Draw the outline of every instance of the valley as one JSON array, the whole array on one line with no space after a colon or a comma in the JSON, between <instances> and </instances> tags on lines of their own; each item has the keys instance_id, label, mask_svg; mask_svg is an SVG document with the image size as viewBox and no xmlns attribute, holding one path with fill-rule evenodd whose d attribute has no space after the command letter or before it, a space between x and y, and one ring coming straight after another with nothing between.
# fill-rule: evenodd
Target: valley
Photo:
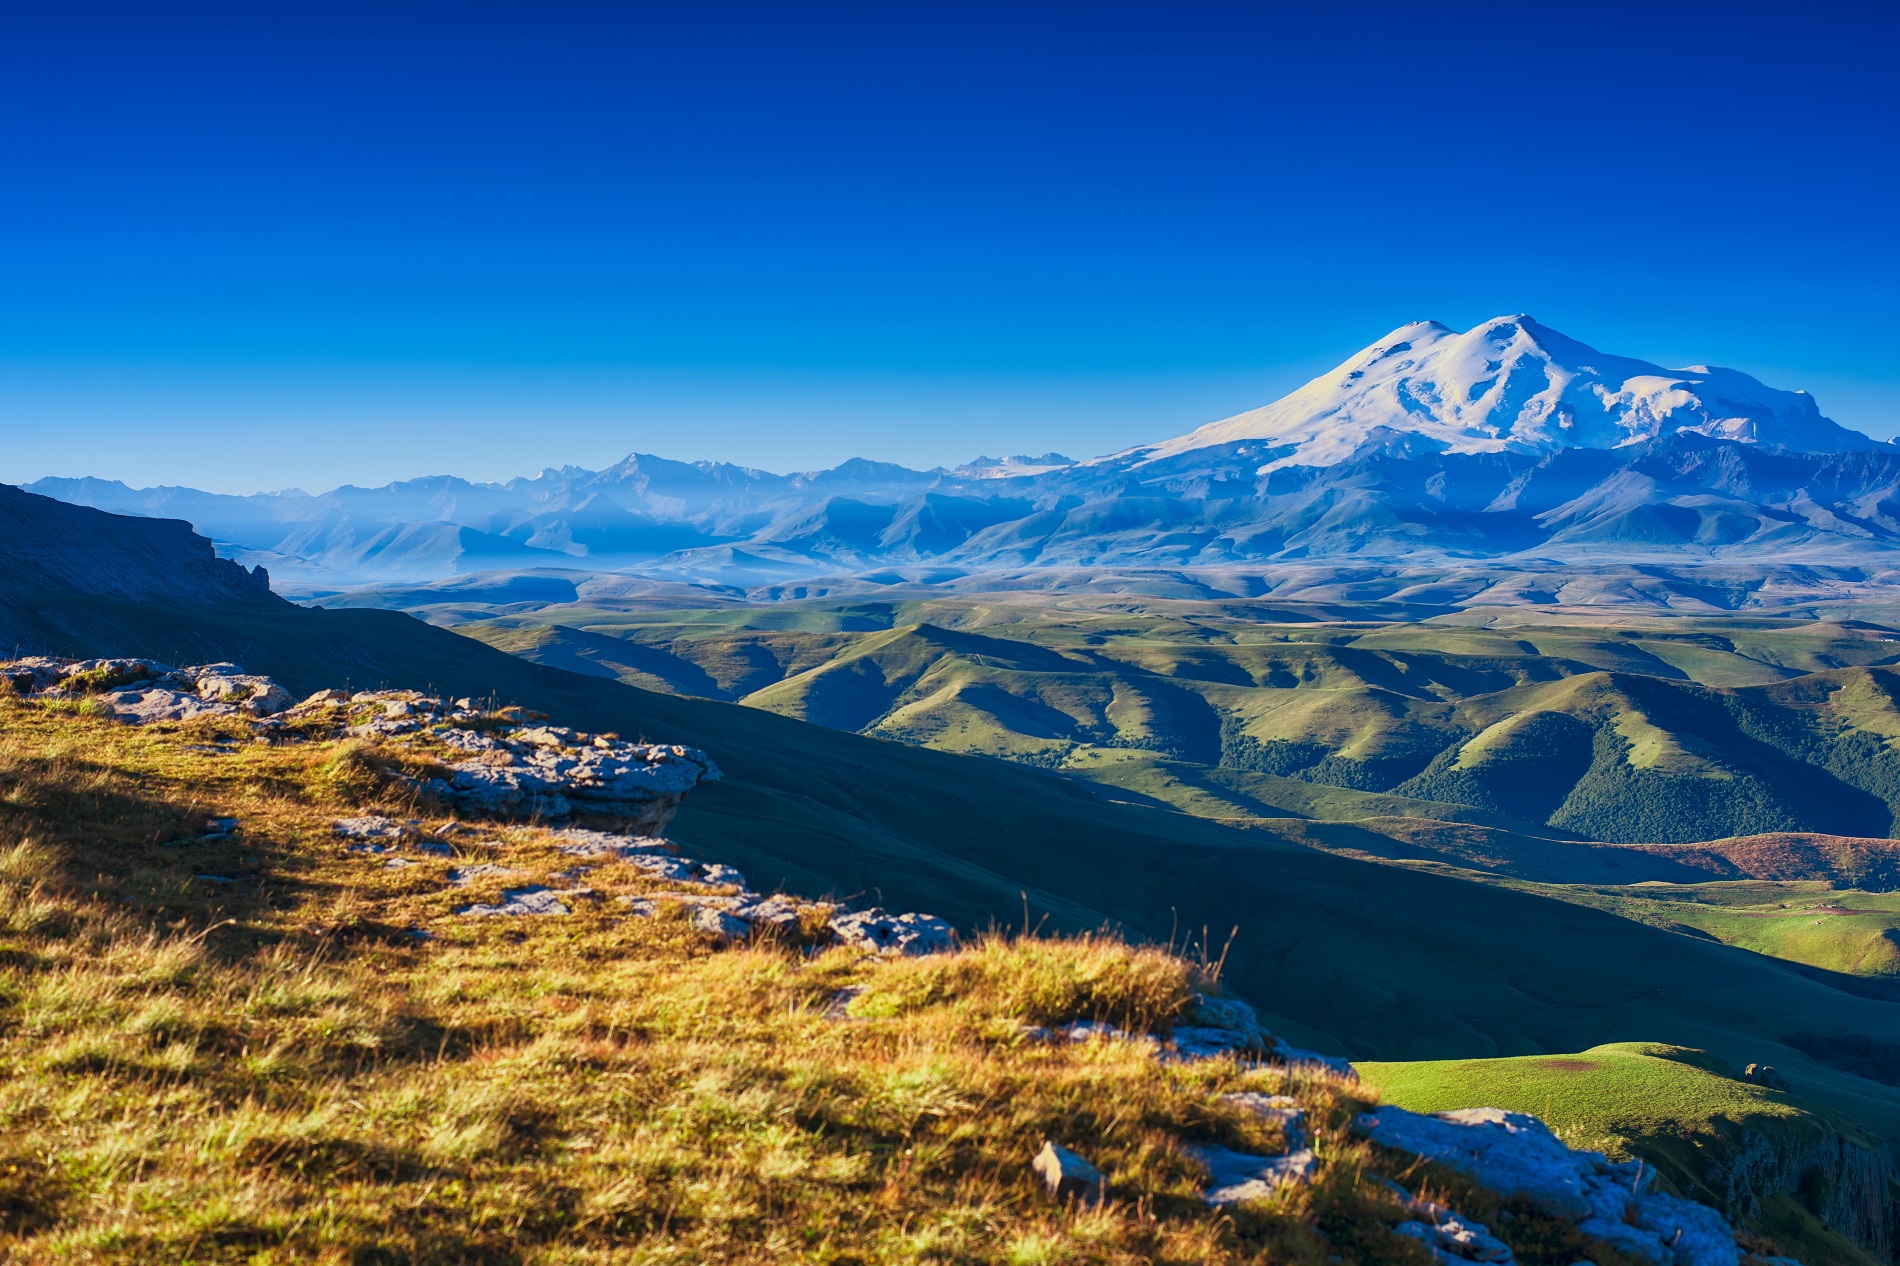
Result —
<instances>
[{"instance_id":1,"label":"valley","mask_svg":"<svg viewBox=\"0 0 1900 1266\"><path fill-rule=\"evenodd\" d=\"M562 605L505 613L458 608L456 629L528 659L670 693L716 697L834 729L1065 773L1115 802L1184 814L1337 854L1524 887L1669 929L1852 975L1894 977L1900 918L1881 897L1851 916L1823 915L1826 932L1784 933L1778 914L1713 912L1786 897L1776 884L1879 891L1900 885L1900 844L1892 843L1896 790L1886 745L1898 729L1895 633L1870 623L1691 617L1606 621L1586 613L1500 613L1407 623L1279 609L1251 620L1245 603L1013 594L882 604L817 600L691 610Z\"/></svg>"}]
</instances>

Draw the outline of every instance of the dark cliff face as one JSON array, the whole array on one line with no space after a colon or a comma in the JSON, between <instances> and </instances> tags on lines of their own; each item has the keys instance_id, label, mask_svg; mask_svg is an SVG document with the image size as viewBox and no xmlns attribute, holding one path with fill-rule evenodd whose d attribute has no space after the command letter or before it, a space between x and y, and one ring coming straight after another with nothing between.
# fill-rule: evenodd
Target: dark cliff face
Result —
<instances>
[{"instance_id":1,"label":"dark cliff face","mask_svg":"<svg viewBox=\"0 0 1900 1266\"><path fill-rule=\"evenodd\" d=\"M290 605L271 592L268 575L216 556L211 542L182 521L115 515L0 485L0 641L22 648L54 650L87 644L87 612L126 603L215 610L277 608Z\"/></svg>"}]
</instances>

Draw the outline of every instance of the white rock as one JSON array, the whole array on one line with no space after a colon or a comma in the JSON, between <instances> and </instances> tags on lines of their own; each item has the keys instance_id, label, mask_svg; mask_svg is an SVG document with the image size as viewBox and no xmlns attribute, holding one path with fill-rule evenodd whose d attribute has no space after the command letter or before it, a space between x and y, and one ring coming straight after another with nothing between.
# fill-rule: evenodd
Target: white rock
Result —
<instances>
[{"instance_id":1,"label":"white rock","mask_svg":"<svg viewBox=\"0 0 1900 1266\"><path fill-rule=\"evenodd\" d=\"M618 857L662 853L677 853L677 845L661 837L647 836L632 836L584 828L568 827L553 833L557 846L563 853L586 858Z\"/></svg>"},{"instance_id":2,"label":"white rock","mask_svg":"<svg viewBox=\"0 0 1900 1266\"><path fill-rule=\"evenodd\" d=\"M956 933L946 921L932 916L914 913L893 915L876 908L862 912L833 915L828 924L833 933L844 944L879 953L893 953L911 956L948 951L955 947Z\"/></svg>"},{"instance_id":3,"label":"white rock","mask_svg":"<svg viewBox=\"0 0 1900 1266\"><path fill-rule=\"evenodd\" d=\"M733 915L755 928L769 928L783 932L795 930L800 923L801 911L809 907L783 896L775 895L748 902L734 909Z\"/></svg>"},{"instance_id":4,"label":"white rock","mask_svg":"<svg viewBox=\"0 0 1900 1266\"><path fill-rule=\"evenodd\" d=\"M623 858L647 876L671 882L738 887L742 889L746 886L745 876L734 868L712 863L707 863L655 853L630 853Z\"/></svg>"},{"instance_id":5,"label":"white rock","mask_svg":"<svg viewBox=\"0 0 1900 1266\"><path fill-rule=\"evenodd\" d=\"M205 717L238 715L237 707L204 700L196 695L163 688L145 688L116 691L99 697L114 719L127 724L146 724L158 722L183 722Z\"/></svg>"},{"instance_id":6,"label":"white rock","mask_svg":"<svg viewBox=\"0 0 1900 1266\"><path fill-rule=\"evenodd\" d=\"M1048 1193L1054 1198L1065 1203L1072 1200L1080 1205L1091 1206L1101 1203L1104 1192L1104 1176L1098 1168L1071 1150L1046 1140L1032 1162L1032 1169L1043 1182Z\"/></svg>"},{"instance_id":7,"label":"white rock","mask_svg":"<svg viewBox=\"0 0 1900 1266\"><path fill-rule=\"evenodd\" d=\"M1216 1145L1184 1145L1183 1150L1201 1162L1209 1170L1209 1183L1204 1198L1211 1207L1251 1202L1269 1197L1278 1187L1310 1180L1317 1167L1317 1161L1313 1151L1302 1149L1279 1156L1260 1156L1237 1152Z\"/></svg>"},{"instance_id":8,"label":"white rock","mask_svg":"<svg viewBox=\"0 0 1900 1266\"><path fill-rule=\"evenodd\" d=\"M384 816L370 814L335 820L331 827L335 834L353 839L394 841L408 838L416 834L419 824L416 820L401 821Z\"/></svg>"},{"instance_id":9,"label":"white rock","mask_svg":"<svg viewBox=\"0 0 1900 1266\"><path fill-rule=\"evenodd\" d=\"M1397 1234L1418 1240L1431 1250L1436 1260L1449 1266L1470 1262L1494 1263L1498 1266L1513 1266L1515 1259L1508 1245L1493 1237L1483 1225L1448 1216L1443 1222L1407 1221L1392 1228Z\"/></svg>"},{"instance_id":10,"label":"white rock","mask_svg":"<svg viewBox=\"0 0 1900 1266\"><path fill-rule=\"evenodd\" d=\"M693 913L692 924L697 930L707 933L723 941L742 941L750 936L752 929L750 925L729 912L708 906L702 906Z\"/></svg>"},{"instance_id":11,"label":"white rock","mask_svg":"<svg viewBox=\"0 0 1900 1266\"><path fill-rule=\"evenodd\" d=\"M515 917L571 914L571 909L561 901L561 897L578 895L585 890L558 893L542 886L531 886L517 889L504 890L500 904L475 904L456 910L457 915L479 917L498 916Z\"/></svg>"},{"instance_id":12,"label":"white rock","mask_svg":"<svg viewBox=\"0 0 1900 1266\"><path fill-rule=\"evenodd\" d=\"M1571 1150L1534 1116L1491 1108L1470 1109L1427 1116L1388 1106L1358 1117L1354 1128L1373 1142L1450 1166L1504 1196L1524 1196L1545 1212L1577 1223L1580 1229L1632 1253L1669 1266L1738 1266L1742 1255L1725 1220L1711 1208L1647 1190L1653 1175L1639 1162L1610 1163L1601 1153Z\"/></svg>"},{"instance_id":13,"label":"white rock","mask_svg":"<svg viewBox=\"0 0 1900 1266\"><path fill-rule=\"evenodd\" d=\"M1252 1092L1237 1092L1221 1095L1222 1101L1258 1118L1275 1122L1280 1126L1288 1148L1298 1148L1303 1141L1304 1114L1293 1097Z\"/></svg>"}]
</instances>

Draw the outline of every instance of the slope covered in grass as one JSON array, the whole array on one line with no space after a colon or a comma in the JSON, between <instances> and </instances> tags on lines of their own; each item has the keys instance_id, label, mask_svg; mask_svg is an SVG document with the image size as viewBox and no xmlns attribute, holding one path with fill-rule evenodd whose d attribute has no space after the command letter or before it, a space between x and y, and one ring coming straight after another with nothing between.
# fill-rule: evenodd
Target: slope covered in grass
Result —
<instances>
[{"instance_id":1,"label":"slope covered in grass","mask_svg":"<svg viewBox=\"0 0 1900 1266\"><path fill-rule=\"evenodd\" d=\"M1541 896L1317 852L1299 835L1239 828L1140 803L1109 803L1078 781L1004 762L941 753L834 731L748 707L651 692L540 667L393 612L301 610L245 615L92 605L83 628L120 648L193 646L189 659L233 659L304 691L336 683L410 683L535 706L578 728L690 742L713 754L728 780L693 796L674 828L695 855L739 865L758 885L938 912L966 930L1021 924L1026 894L1032 923L1081 932L1110 923L1140 937L1232 944L1227 977L1297 1040L1361 1058L1422 1059L1575 1050L1613 1040L1657 1040L1712 1050L1731 1060L1775 1062L1804 1093L1834 1104L1875 1128L1900 1134L1900 1090L1868 1076L1865 1054L1829 1043L1840 1035L1900 1050L1900 1023L1887 1004L1855 995L1844 980L1795 972L1762 957ZM1287 829L1381 838L1353 827L1287 819ZM1821 1034L1820 1059L1787 1044L1795 1034Z\"/></svg>"},{"instance_id":2,"label":"slope covered in grass","mask_svg":"<svg viewBox=\"0 0 1900 1266\"><path fill-rule=\"evenodd\" d=\"M1391 1229L1410 1216L1368 1172L1375 1158L1346 1128L1365 1102L1334 1076L1216 1059L1164 1064L1142 1040L1035 1041L1023 1027L1085 1018L1163 1037L1218 973L1163 951L1104 938L986 939L939 958L887 961L842 949L807 954L795 940L723 948L676 911L632 918L612 896L643 893L655 880L621 862L597 862L569 916L473 919L456 912L509 882L572 883L575 860L541 827L426 818L417 824L440 848L351 849L331 829L340 814L414 812L410 794L378 773L403 752L350 739L258 742L242 721L127 730L76 712L0 701L0 1123L0 1252L9 1262L946 1262L1428 1264L1424 1252ZM1208 1175L1188 1148L1207 1144L1270 1154L1289 1146L1283 1128L1220 1097L1241 1090L1294 1096L1318 1157L1313 1181L1217 1214L1200 1199ZM1109 1204L1082 1210L1049 1201L1029 1167L1044 1138L1060 1139L1106 1171ZM1560 1266L1585 1253L1622 1266L1575 1230L1526 1217L1521 1261ZM210 816L238 819L236 831L204 836Z\"/></svg>"}]
</instances>

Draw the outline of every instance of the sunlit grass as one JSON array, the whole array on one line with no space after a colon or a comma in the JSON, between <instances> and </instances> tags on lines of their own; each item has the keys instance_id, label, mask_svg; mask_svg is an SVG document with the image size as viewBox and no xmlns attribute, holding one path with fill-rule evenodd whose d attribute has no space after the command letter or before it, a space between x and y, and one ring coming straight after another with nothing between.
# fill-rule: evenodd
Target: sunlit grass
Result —
<instances>
[{"instance_id":1,"label":"sunlit grass","mask_svg":"<svg viewBox=\"0 0 1900 1266\"><path fill-rule=\"evenodd\" d=\"M956 956L889 962L786 946L720 949L679 914L629 918L612 897L651 885L631 867L599 865L583 878L602 895L565 918L469 920L453 910L523 882L561 881L576 864L536 829L483 826L454 835L461 857L353 853L330 830L335 817L365 809L418 813L377 778L378 754L327 742L263 745L201 728L161 733L0 703L0 1235L7 1261L1326 1262L1414 1260L1416 1251L1379 1230L1400 1215L1355 1181L1365 1153L1343 1127L1357 1103L1343 1083L1221 1061L1165 1066L1138 1042L1026 1043L1022 1026L1085 1018L1161 1033L1208 981L1192 963L1110 939L980 940ZM1279 1127L1244 1118L1218 1097L1240 1087L1297 1094L1321 1137L1322 1180L1263 1208L1218 1217L1205 1208L1185 1141L1279 1149ZM1082 1151L1109 1174L1109 1204L1097 1210L1060 1209L1042 1194L1027 1164L1046 1136ZM497 862L515 875L451 886L449 868ZM239 817L236 837L203 840L209 817ZM833 1005L845 988L862 990L843 1019Z\"/></svg>"}]
</instances>

